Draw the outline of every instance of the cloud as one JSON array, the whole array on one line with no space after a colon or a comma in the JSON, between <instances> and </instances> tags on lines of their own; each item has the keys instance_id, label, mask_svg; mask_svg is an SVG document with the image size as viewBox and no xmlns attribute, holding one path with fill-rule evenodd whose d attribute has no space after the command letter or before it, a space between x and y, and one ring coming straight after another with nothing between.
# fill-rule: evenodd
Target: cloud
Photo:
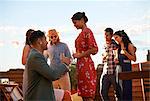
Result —
<instances>
[{"instance_id":1,"label":"cloud","mask_svg":"<svg viewBox=\"0 0 150 101\"><path fill-rule=\"evenodd\" d=\"M134 40L134 43L138 45L139 46L141 47L139 48L145 47L150 48L150 41L146 40Z\"/></svg>"},{"instance_id":2,"label":"cloud","mask_svg":"<svg viewBox=\"0 0 150 101\"><path fill-rule=\"evenodd\" d=\"M126 24L119 25L121 24L100 24L98 23L93 26L90 27L93 29L93 33L94 31L97 35L98 34L104 33L104 30L108 27L110 27L114 29L114 31L122 30L126 30L124 31L128 33L131 35L140 35L148 31L150 32L150 24L145 23L143 24L138 23L140 24L135 23L137 24L134 23Z\"/></svg>"},{"instance_id":3,"label":"cloud","mask_svg":"<svg viewBox=\"0 0 150 101\"><path fill-rule=\"evenodd\" d=\"M20 42L18 41L13 41L11 42L14 48L18 48L20 44Z\"/></svg>"},{"instance_id":4,"label":"cloud","mask_svg":"<svg viewBox=\"0 0 150 101\"><path fill-rule=\"evenodd\" d=\"M53 28L55 28L60 34L61 39L64 40L68 40L67 38L71 39L72 40L71 38L73 38L77 36L77 33L80 33L80 30L75 30L77 29L73 27L71 23L71 25L63 25L51 27L52 26L40 26L32 25L20 27L21 26L12 26L8 25L2 26L4 25L0 25L0 37L2 36L3 39L3 36L8 37L11 35L13 37L9 37L14 40L16 40L12 42L12 44L14 47L18 47L18 45L22 45L23 43L22 41L24 40L25 42L25 35L26 31L30 28L37 30L39 29L46 32L47 34L48 29ZM131 22L128 24L125 23L121 25L120 24L106 23L96 23L91 26L89 26L92 30L94 34L96 34L99 38L101 41L101 35L103 35L104 31L105 28L108 27L108 26L113 28L114 30L115 31L120 30L124 30L129 34L132 36L132 35L136 37L143 34L144 33L150 32L150 24L145 23L133 22ZM150 42L146 40L146 41L142 43L145 45L149 45ZM150 15L149 17L148 14L143 17L143 18L148 19L150 18ZM5 43L4 42L0 42L0 45L1 47L4 46ZM141 42L138 42L138 44L141 44ZM149 36L149 34L146 35ZM5 40L7 40L6 37ZM140 40L142 39L137 39Z\"/></svg>"},{"instance_id":5,"label":"cloud","mask_svg":"<svg viewBox=\"0 0 150 101\"><path fill-rule=\"evenodd\" d=\"M143 19L148 20L150 19L150 15L145 15L144 14Z\"/></svg>"},{"instance_id":6,"label":"cloud","mask_svg":"<svg viewBox=\"0 0 150 101\"><path fill-rule=\"evenodd\" d=\"M145 13L142 18L144 20L148 21L149 20L150 22L150 10L149 8L146 12L145 10Z\"/></svg>"},{"instance_id":7,"label":"cloud","mask_svg":"<svg viewBox=\"0 0 150 101\"><path fill-rule=\"evenodd\" d=\"M0 47L3 47L4 45L4 41L0 41Z\"/></svg>"},{"instance_id":8,"label":"cloud","mask_svg":"<svg viewBox=\"0 0 150 101\"><path fill-rule=\"evenodd\" d=\"M25 34L28 29L41 30L42 28L42 27L34 25L25 26L19 27L21 26L17 26L5 25L0 25L0 32L1 34L0 35L14 35L12 36L16 35L20 35L21 34L25 36ZM44 26L44 28L45 28L45 27Z\"/></svg>"},{"instance_id":9,"label":"cloud","mask_svg":"<svg viewBox=\"0 0 150 101\"><path fill-rule=\"evenodd\" d=\"M10 25L6 26L8 25L4 26L0 25L0 33L5 34L5 33L12 34L17 34L18 32L17 31L21 29L21 28L14 26L8 26Z\"/></svg>"},{"instance_id":10,"label":"cloud","mask_svg":"<svg viewBox=\"0 0 150 101\"><path fill-rule=\"evenodd\" d=\"M146 32L146 31L150 31L150 24L137 24L135 25L128 25L126 28L127 31L132 34L137 34L135 35L139 34L142 34Z\"/></svg>"}]
</instances>

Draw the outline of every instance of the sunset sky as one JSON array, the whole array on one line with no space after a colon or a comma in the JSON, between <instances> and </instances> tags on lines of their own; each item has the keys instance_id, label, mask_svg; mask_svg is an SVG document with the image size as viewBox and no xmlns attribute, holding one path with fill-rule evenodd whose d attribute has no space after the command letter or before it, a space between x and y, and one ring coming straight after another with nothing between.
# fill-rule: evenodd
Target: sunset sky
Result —
<instances>
[{"instance_id":1,"label":"sunset sky","mask_svg":"<svg viewBox=\"0 0 150 101\"><path fill-rule=\"evenodd\" d=\"M103 34L106 27L110 27L114 29L114 31L123 30L127 33L133 43L137 48L137 62L142 62L146 61L147 50L150 49L150 1L148 0L75 0L19 0L1 0L0 3L0 71L8 70L11 68L25 68L21 63L22 52L25 40L25 34L28 29L32 28L32 29L45 31L47 33L48 29L54 28L60 33L60 37L61 41L67 43L68 46L71 52L74 50L74 41L81 30L77 30L73 25L71 19L72 15L77 12L85 12L89 20L87 25L93 32L97 42L99 49L98 54L93 56L92 57L95 63L95 67L100 63L102 63L101 56L103 50L104 38Z\"/></svg>"}]
</instances>

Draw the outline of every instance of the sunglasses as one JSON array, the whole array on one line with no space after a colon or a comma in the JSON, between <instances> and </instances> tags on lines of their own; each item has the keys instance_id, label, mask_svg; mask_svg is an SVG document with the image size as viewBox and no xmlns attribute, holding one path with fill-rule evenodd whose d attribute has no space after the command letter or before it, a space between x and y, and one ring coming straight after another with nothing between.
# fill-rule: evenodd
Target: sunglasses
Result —
<instances>
[{"instance_id":1,"label":"sunglasses","mask_svg":"<svg viewBox=\"0 0 150 101\"><path fill-rule=\"evenodd\" d=\"M57 38L57 36L52 36L49 38L54 39L52 38Z\"/></svg>"}]
</instances>

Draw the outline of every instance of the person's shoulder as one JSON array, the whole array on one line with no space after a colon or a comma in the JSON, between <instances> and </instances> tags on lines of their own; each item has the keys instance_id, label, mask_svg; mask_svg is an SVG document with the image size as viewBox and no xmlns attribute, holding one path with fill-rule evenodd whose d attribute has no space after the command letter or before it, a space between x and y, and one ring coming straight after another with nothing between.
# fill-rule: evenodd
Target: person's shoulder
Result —
<instances>
[{"instance_id":1,"label":"person's shoulder","mask_svg":"<svg viewBox=\"0 0 150 101\"><path fill-rule=\"evenodd\" d=\"M84 31L87 33L92 32L92 30L91 29L87 27L87 29L86 27Z\"/></svg>"},{"instance_id":2,"label":"person's shoulder","mask_svg":"<svg viewBox=\"0 0 150 101\"><path fill-rule=\"evenodd\" d=\"M23 47L26 47L31 48L31 46L27 44Z\"/></svg>"},{"instance_id":3,"label":"person's shoulder","mask_svg":"<svg viewBox=\"0 0 150 101\"><path fill-rule=\"evenodd\" d=\"M116 45L117 44L113 38L111 41L111 43Z\"/></svg>"},{"instance_id":4,"label":"person's shoulder","mask_svg":"<svg viewBox=\"0 0 150 101\"><path fill-rule=\"evenodd\" d=\"M119 46L114 39L112 39L111 43L114 47L118 48L116 47L120 47Z\"/></svg>"},{"instance_id":5,"label":"person's shoulder","mask_svg":"<svg viewBox=\"0 0 150 101\"><path fill-rule=\"evenodd\" d=\"M62 42L60 42L60 45L66 47L68 45L66 43Z\"/></svg>"},{"instance_id":6,"label":"person's shoulder","mask_svg":"<svg viewBox=\"0 0 150 101\"><path fill-rule=\"evenodd\" d=\"M87 38L91 38L89 37L93 35L93 33L90 28L85 28L83 32L84 37Z\"/></svg>"},{"instance_id":7,"label":"person's shoulder","mask_svg":"<svg viewBox=\"0 0 150 101\"><path fill-rule=\"evenodd\" d=\"M43 55L36 50L35 49L31 49L30 56L33 57L39 57Z\"/></svg>"},{"instance_id":8,"label":"person's shoulder","mask_svg":"<svg viewBox=\"0 0 150 101\"><path fill-rule=\"evenodd\" d=\"M136 51L137 48L131 43L129 43L128 46L128 48L132 50L133 49Z\"/></svg>"},{"instance_id":9,"label":"person's shoulder","mask_svg":"<svg viewBox=\"0 0 150 101\"><path fill-rule=\"evenodd\" d=\"M24 49L29 50L32 48L27 44L24 46Z\"/></svg>"},{"instance_id":10,"label":"person's shoulder","mask_svg":"<svg viewBox=\"0 0 150 101\"><path fill-rule=\"evenodd\" d=\"M136 47L131 43L130 44L129 42L128 47Z\"/></svg>"},{"instance_id":11,"label":"person's shoulder","mask_svg":"<svg viewBox=\"0 0 150 101\"><path fill-rule=\"evenodd\" d=\"M92 30L88 27L86 28L85 29L85 30L90 31Z\"/></svg>"},{"instance_id":12,"label":"person's shoulder","mask_svg":"<svg viewBox=\"0 0 150 101\"><path fill-rule=\"evenodd\" d=\"M116 44L116 43L112 38L111 40L111 44Z\"/></svg>"}]
</instances>

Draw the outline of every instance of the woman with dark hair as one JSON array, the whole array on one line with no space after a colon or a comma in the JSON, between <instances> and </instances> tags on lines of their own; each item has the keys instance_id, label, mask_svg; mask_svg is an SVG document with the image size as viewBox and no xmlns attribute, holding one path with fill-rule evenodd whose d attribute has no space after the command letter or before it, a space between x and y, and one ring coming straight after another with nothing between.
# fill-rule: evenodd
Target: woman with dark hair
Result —
<instances>
[{"instance_id":1,"label":"woman with dark hair","mask_svg":"<svg viewBox=\"0 0 150 101\"><path fill-rule=\"evenodd\" d=\"M33 34L34 30L33 29L29 29L26 33L26 38L25 45L23 49L22 58L22 64L25 65L27 61L28 56L31 49L31 44L30 46L29 38L32 32ZM25 79L26 79L25 76L26 75L27 75L25 70L24 69L23 78L23 86L22 84L23 88L22 86L23 92L23 97L24 95L24 91L26 90L26 86L28 86L24 83L26 82Z\"/></svg>"},{"instance_id":2,"label":"woman with dark hair","mask_svg":"<svg viewBox=\"0 0 150 101\"><path fill-rule=\"evenodd\" d=\"M98 49L97 44L94 37L93 32L88 28L86 24L88 20L84 12L77 12L71 18L74 25L77 29L81 29L82 30L81 32L76 39L75 42L76 53L73 53L73 57L76 58L77 58L77 66L78 88L78 95L83 97L83 101L93 101L94 95L95 97L96 85L96 72L94 67L94 63L91 57L91 54L94 55L98 52Z\"/></svg>"},{"instance_id":3,"label":"woman with dark hair","mask_svg":"<svg viewBox=\"0 0 150 101\"><path fill-rule=\"evenodd\" d=\"M31 48L29 40L29 38L32 32L34 32L34 30L33 29L29 29L26 33L26 38L25 45L23 49L22 58L22 64L25 65L26 63L27 58L30 50Z\"/></svg>"},{"instance_id":4,"label":"woman with dark hair","mask_svg":"<svg viewBox=\"0 0 150 101\"><path fill-rule=\"evenodd\" d=\"M115 32L113 36L115 40L116 40L119 45L118 53L119 63L122 68L123 73L125 71L132 71L131 65L131 61L136 61L136 48L132 43L128 36L124 31L124 30L120 31ZM123 80L122 84L123 92L123 100L126 101L132 101L132 80Z\"/></svg>"}]
</instances>

